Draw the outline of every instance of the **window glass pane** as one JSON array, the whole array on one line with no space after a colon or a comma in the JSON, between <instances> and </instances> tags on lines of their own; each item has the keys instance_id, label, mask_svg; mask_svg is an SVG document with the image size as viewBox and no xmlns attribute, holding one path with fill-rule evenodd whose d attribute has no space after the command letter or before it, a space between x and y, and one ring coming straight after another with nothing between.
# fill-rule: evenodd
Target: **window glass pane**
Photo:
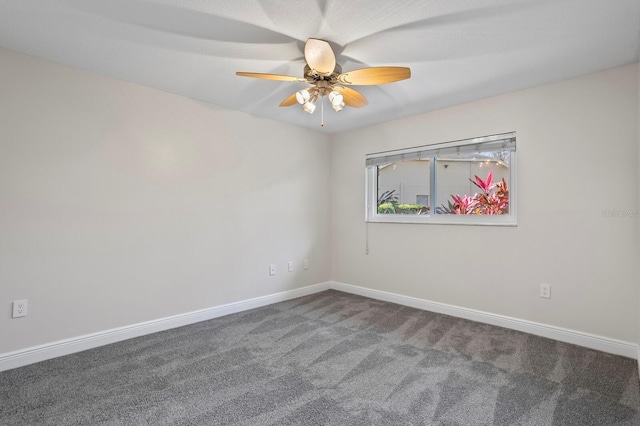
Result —
<instances>
[{"instance_id":1,"label":"window glass pane","mask_svg":"<svg viewBox=\"0 0 640 426\"><path fill-rule=\"evenodd\" d=\"M440 156L435 159L436 173L437 214L480 215L496 215L509 214L510 161L510 150L490 152L474 152L457 155Z\"/></svg>"},{"instance_id":2,"label":"window glass pane","mask_svg":"<svg viewBox=\"0 0 640 426\"><path fill-rule=\"evenodd\" d=\"M378 199L377 210L379 214L428 214L430 209L430 159L414 159L406 161L398 161L377 166L377 195Z\"/></svg>"}]
</instances>

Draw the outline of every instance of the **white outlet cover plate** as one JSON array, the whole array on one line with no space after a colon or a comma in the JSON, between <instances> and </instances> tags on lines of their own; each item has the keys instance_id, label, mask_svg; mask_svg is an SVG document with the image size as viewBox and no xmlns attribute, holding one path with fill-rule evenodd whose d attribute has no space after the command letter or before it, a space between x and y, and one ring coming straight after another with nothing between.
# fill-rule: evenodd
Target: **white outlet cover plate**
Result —
<instances>
[{"instance_id":1,"label":"white outlet cover plate","mask_svg":"<svg viewBox=\"0 0 640 426\"><path fill-rule=\"evenodd\" d=\"M541 284L540 289L540 297L545 298L550 298L551 296L551 285L549 284Z\"/></svg>"},{"instance_id":2,"label":"white outlet cover plate","mask_svg":"<svg viewBox=\"0 0 640 426\"><path fill-rule=\"evenodd\" d=\"M17 300L13 302L13 308L12 317L14 318L23 317L27 315L27 307L28 307L26 298L22 300Z\"/></svg>"}]
</instances>

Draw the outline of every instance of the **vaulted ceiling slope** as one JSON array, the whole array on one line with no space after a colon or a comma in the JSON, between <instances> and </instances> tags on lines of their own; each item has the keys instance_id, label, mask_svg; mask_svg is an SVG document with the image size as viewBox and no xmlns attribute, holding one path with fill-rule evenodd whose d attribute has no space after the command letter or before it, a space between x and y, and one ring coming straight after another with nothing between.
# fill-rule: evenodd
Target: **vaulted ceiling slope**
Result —
<instances>
[{"instance_id":1,"label":"vaulted ceiling slope","mask_svg":"<svg viewBox=\"0 0 640 426\"><path fill-rule=\"evenodd\" d=\"M0 0L0 46L5 48L270 119L331 133L352 129L636 62L640 51L640 0L631 0L317 0ZM280 108L278 103L297 90L306 87L305 83L248 79L234 75L237 70L302 76L304 64L303 47L309 37L329 40L344 71L374 66L402 66L411 68L412 76L409 80L378 86L357 87L370 100L365 108L347 108L337 113L325 107L325 127L320 127L319 107L314 115L305 114L298 106Z\"/></svg>"}]
</instances>

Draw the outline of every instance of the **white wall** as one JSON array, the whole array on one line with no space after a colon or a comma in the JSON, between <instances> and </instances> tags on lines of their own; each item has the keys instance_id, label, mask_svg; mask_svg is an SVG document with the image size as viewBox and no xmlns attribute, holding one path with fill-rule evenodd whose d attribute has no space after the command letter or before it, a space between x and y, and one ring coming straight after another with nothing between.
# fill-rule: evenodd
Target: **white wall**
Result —
<instances>
[{"instance_id":1,"label":"white wall","mask_svg":"<svg viewBox=\"0 0 640 426\"><path fill-rule=\"evenodd\" d=\"M603 72L333 136L332 144L332 279L340 282L542 323L629 342L638 342L638 252L635 217L606 217L602 210L625 210L638 208L638 148L637 133L638 65L634 64ZM399 148L456 140L510 131L517 131L518 181L518 227L496 227L373 223L368 225L370 254L365 255L364 190L364 154ZM547 300L539 297L539 283L552 284L552 298Z\"/></svg>"},{"instance_id":2,"label":"white wall","mask_svg":"<svg viewBox=\"0 0 640 426\"><path fill-rule=\"evenodd\" d=\"M330 146L326 135L206 105L191 100L0 49L0 284L0 353L260 296L328 281L330 268L328 199ZM11 320L11 300L29 300L29 316ZM279 265L279 273L271 278L267 273L270 262ZM297 271L286 273L286 261L296 260ZM302 259L310 259L310 270L303 271Z\"/></svg>"}]
</instances>

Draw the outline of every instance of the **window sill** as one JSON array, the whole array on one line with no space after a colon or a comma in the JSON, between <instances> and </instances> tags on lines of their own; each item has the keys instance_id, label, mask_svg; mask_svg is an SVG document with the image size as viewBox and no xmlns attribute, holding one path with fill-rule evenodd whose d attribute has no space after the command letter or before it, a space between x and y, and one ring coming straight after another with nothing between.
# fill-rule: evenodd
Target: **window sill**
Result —
<instances>
[{"instance_id":1,"label":"window sill","mask_svg":"<svg viewBox=\"0 0 640 426\"><path fill-rule=\"evenodd\" d=\"M515 217L506 215L502 216L493 216L489 217L460 215L438 215L434 216L428 215L381 215L377 214L365 220L369 223L388 223L429 224L454 225L489 226L509 226L514 227L518 225Z\"/></svg>"}]
</instances>

